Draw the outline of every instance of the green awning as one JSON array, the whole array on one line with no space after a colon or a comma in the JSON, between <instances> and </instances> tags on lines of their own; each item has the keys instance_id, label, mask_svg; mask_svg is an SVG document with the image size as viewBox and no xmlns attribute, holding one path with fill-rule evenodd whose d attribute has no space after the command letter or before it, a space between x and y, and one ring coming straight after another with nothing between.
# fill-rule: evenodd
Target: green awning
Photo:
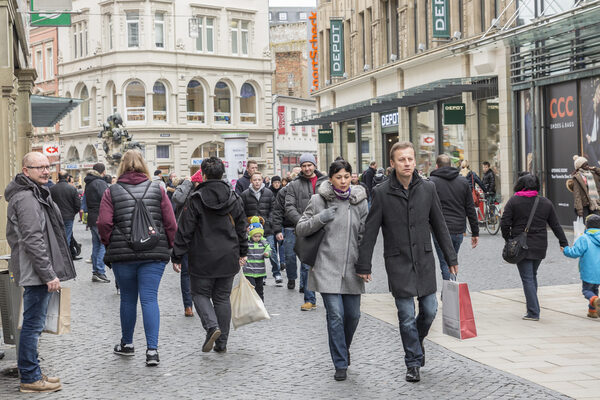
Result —
<instances>
[{"instance_id":1,"label":"green awning","mask_svg":"<svg viewBox=\"0 0 600 400\"><path fill-rule=\"evenodd\" d=\"M51 127L57 123L76 107L84 101L80 99L46 96L33 95L30 96L32 116L32 123L34 127Z\"/></svg>"},{"instance_id":2,"label":"green awning","mask_svg":"<svg viewBox=\"0 0 600 400\"><path fill-rule=\"evenodd\" d=\"M301 125L320 125L363 117L375 113L391 111L401 107L409 107L440 100L460 95L464 92L472 92L476 98L492 97L497 95L497 76L483 76L482 77L460 78L454 78L444 79L359 102L314 114L291 124L296 126Z\"/></svg>"}]
</instances>

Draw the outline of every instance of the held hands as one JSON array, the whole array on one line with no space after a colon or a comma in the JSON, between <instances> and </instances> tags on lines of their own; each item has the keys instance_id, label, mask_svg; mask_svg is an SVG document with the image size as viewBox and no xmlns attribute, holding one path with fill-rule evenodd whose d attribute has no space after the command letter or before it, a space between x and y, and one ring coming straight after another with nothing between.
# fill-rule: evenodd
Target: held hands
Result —
<instances>
[{"instance_id":1,"label":"held hands","mask_svg":"<svg viewBox=\"0 0 600 400\"><path fill-rule=\"evenodd\" d=\"M452 265L454 266L449 266L449 270L450 274L452 274L457 275L458 273L458 265Z\"/></svg>"},{"instance_id":2,"label":"held hands","mask_svg":"<svg viewBox=\"0 0 600 400\"><path fill-rule=\"evenodd\" d=\"M268 252L264 252L263 256L266 258L269 258L270 257L270 253Z\"/></svg>"},{"instance_id":3,"label":"held hands","mask_svg":"<svg viewBox=\"0 0 600 400\"><path fill-rule=\"evenodd\" d=\"M279 241L285 240L284 239L283 233L279 232L281 233L277 233L276 238Z\"/></svg>"},{"instance_id":4,"label":"held hands","mask_svg":"<svg viewBox=\"0 0 600 400\"><path fill-rule=\"evenodd\" d=\"M48 292L58 292L61 288L60 281L58 278L54 278L53 280L46 283L48 288Z\"/></svg>"},{"instance_id":5,"label":"held hands","mask_svg":"<svg viewBox=\"0 0 600 400\"><path fill-rule=\"evenodd\" d=\"M322 223L327 223L331 221L335 218L335 214L337 209L337 206L333 206L326 209L325 209L317 214L319 219Z\"/></svg>"},{"instance_id":6,"label":"held hands","mask_svg":"<svg viewBox=\"0 0 600 400\"><path fill-rule=\"evenodd\" d=\"M178 273L181 272L181 264L179 264L173 263L173 270Z\"/></svg>"},{"instance_id":7,"label":"held hands","mask_svg":"<svg viewBox=\"0 0 600 400\"><path fill-rule=\"evenodd\" d=\"M363 279L364 282L367 283L371 281L372 279L372 278L371 274L358 274L356 275Z\"/></svg>"},{"instance_id":8,"label":"held hands","mask_svg":"<svg viewBox=\"0 0 600 400\"><path fill-rule=\"evenodd\" d=\"M474 248L478 245L479 239L479 237L472 237L471 240L471 244L472 248Z\"/></svg>"},{"instance_id":9,"label":"held hands","mask_svg":"<svg viewBox=\"0 0 600 400\"><path fill-rule=\"evenodd\" d=\"M244 266L245 265L247 261L247 257L246 256L244 257L240 257L239 260L239 264L240 266Z\"/></svg>"}]
</instances>

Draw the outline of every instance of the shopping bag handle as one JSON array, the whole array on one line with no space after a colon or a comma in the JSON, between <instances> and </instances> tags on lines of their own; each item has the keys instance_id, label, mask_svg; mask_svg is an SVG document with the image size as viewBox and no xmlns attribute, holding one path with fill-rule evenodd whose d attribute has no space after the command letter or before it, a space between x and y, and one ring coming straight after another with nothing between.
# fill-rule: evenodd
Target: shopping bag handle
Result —
<instances>
[{"instance_id":1,"label":"shopping bag handle","mask_svg":"<svg viewBox=\"0 0 600 400\"><path fill-rule=\"evenodd\" d=\"M457 281L457 274L452 274L451 272L450 276L450 280L453 281Z\"/></svg>"}]
</instances>

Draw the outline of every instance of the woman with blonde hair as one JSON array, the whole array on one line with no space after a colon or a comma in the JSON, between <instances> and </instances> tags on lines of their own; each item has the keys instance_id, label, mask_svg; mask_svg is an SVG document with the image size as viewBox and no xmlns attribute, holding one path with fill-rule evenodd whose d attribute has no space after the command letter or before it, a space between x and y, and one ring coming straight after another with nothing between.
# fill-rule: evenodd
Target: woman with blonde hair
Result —
<instances>
[{"instance_id":1,"label":"woman with blonde hair","mask_svg":"<svg viewBox=\"0 0 600 400\"><path fill-rule=\"evenodd\" d=\"M102 242L107 248L104 261L112 267L121 291L120 313L122 336L119 344L114 347L114 353L124 356L134 356L133 336L136 320L138 296L141 304L147 345L146 358L146 365L155 366L159 364L158 348L158 337L160 317L157 297L159 284L166 264L169 260L177 227L171 203L164 189L156 182L151 180L149 171L141 153L136 150L128 150L124 155L119 166L117 183L105 191L100 206L100 212L97 224ZM153 222L153 226L149 228L149 233L159 238L154 245L140 251L132 240L133 217L135 209L137 215L144 214L139 212L143 207L147 210Z\"/></svg>"},{"instance_id":2,"label":"woman with blonde hair","mask_svg":"<svg viewBox=\"0 0 600 400\"><path fill-rule=\"evenodd\" d=\"M460 174L466 178L472 191L476 183L485 193L486 191L485 186L482 181L476 173L470 170L470 163L466 160L462 160L460 164Z\"/></svg>"}]
</instances>

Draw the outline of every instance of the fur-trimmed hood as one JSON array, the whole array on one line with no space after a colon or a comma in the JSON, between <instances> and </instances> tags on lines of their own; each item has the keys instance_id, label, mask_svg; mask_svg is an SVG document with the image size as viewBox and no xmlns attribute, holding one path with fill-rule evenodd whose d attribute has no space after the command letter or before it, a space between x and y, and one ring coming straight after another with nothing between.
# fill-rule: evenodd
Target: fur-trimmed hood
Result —
<instances>
[{"instance_id":1,"label":"fur-trimmed hood","mask_svg":"<svg viewBox=\"0 0 600 400\"><path fill-rule=\"evenodd\" d=\"M362 201L367 199L367 194L365 190L362 186L358 185L351 185L350 188L351 192L349 200L351 204L355 205ZM329 180L322 183L319 187L318 192L326 201L330 202L335 200L336 196L334 191L333 186Z\"/></svg>"}]
</instances>

